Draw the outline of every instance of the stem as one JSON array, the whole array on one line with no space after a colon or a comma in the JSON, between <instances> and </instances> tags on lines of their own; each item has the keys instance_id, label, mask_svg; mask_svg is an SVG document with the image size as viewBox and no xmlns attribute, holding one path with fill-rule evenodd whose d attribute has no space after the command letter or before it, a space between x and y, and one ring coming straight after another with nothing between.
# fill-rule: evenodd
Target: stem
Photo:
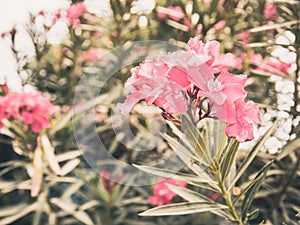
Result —
<instances>
[{"instance_id":1,"label":"stem","mask_svg":"<svg viewBox=\"0 0 300 225\"><path fill-rule=\"evenodd\" d=\"M112 219L111 211L112 197L112 193L109 193L108 199L106 203L106 214L105 216L106 220L105 222L104 220L105 224L109 225L113 225L112 224L111 218Z\"/></svg>"},{"instance_id":2,"label":"stem","mask_svg":"<svg viewBox=\"0 0 300 225\"><path fill-rule=\"evenodd\" d=\"M223 181L222 182L221 173L218 169L217 175L216 177L218 182L218 186L219 186L222 193L222 195L228 207L228 209L230 213L233 217L236 222L240 225L243 225L243 223L236 210L234 206L232 201L231 194L230 190L227 189Z\"/></svg>"}]
</instances>

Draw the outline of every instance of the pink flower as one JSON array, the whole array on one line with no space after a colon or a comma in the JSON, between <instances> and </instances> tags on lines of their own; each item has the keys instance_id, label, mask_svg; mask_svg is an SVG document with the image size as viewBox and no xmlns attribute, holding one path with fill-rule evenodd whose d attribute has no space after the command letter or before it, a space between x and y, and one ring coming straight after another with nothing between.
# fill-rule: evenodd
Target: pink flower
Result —
<instances>
[{"instance_id":1,"label":"pink flower","mask_svg":"<svg viewBox=\"0 0 300 225\"><path fill-rule=\"evenodd\" d=\"M171 81L164 77L144 77L136 79L133 83L127 83L127 89L131 91L131 94L126 98L125 102L121 104L119 103L117 106L121 111L124 115L127 115L140 100L145 100L147 105L155 104L157 106L161 108L165 111L169 113L182 113L186 112L187 108L187 100L181 88L175 82Z\"/></svg>"},{"instance_id":2,"label":"pink flower","mask_svg":"<svg viewBox=\"0 0 300 225\"><path fill-rule=\"evenodd\" d=\"M153 193L154 195L148 197L148 202L153 205L157 205L159 206L163 205L170 204L172 199L177 195L169 189L168 188L166 185L167 184L178 185L176 186L186 187L187 185L188 184L184 181L179 180L175 180L171 178L170 179L166 179L160 178L156 185L154 186Z\"/></svg>"},{"instance_id":3,"label":"pink flower","mask_svg":"<svg viewBox=\"0 0 300 225\"><path fill-rule=\"evenodd\" d=\"M238 34L239 39L240 39L242 44L246 44L250 43L251 39L250 32L246 30L247 31L243 31Z\"/></svg>"},{"instance_id":4,"label":"pink flower","mask_svg":"<svg viewBox=\"0 0 300 225\"><path fill-rule=\"evenodd\" d=\"M204 44L204 43L197 38L190 38L190 39L187 44L188 46L189 51L190 51L196 54L202 59L207 59L206 64L212 68L215 74L216 73L217 73L230 68L234 68L236 64L236 60L233 54L229 53L228 53L224 55L220 55L220 43L216 41L209 41Z\"/></svg>"},{"instance_id":5,"label":"pink flower","mask_svg":"<svg viewBox=\"0 0 300 225\"><path fill-rule=\"evenodd\" d=\"M267 4L264 9L264 16L268 19L275 20L277 17L277 7L275 5L271 4Z\"/></svg>"},{"instance_id":6,"label":"pink flower","mask_svg":"<svg viewBox=\"0 0 300 225\"><path fill-rule=\"evenodd\" d=\"M74 4L70 6L70 7L67 11L67 17L69 20L72 27L73 28L77 27L80 23L79 17L82 15L85 10L85 7L83 2L79 2L79 3Z\"/></svg>"},{"instance_id":7,"label":"pink flower","mask_svg":"<svg viewBox=\"0 0 300 225\"><path fill-rule=\"evenodd\" d=\"M223 29L226 25L227 24L225 20L220 20L220 21L216 23L213 27L216 31Z\"/></svg>"},{"instance_id":8,"label":"pink flower","mask_svg":"<svg viewBox=\"0 0 300 225\"><path fill-rule=\"evenodd\" d=\"M192 29L194 26L189 18L184 18L184 19L183 23L190 29Z\"/></svg>"},{"instance_id":9,"label":"pink flower","mask_svg":"<svg viewBox=\"0 0 300 225\"><path fill-rule=\"evenodd\" d=\"M235 106L234 108L231 104L227 104L225 105L227 112L227 119L224 120L229 124L226 128L225 132L227 136L236 138L239 142L243 142L254 139L253 132L253 124L255 123L260 125L261 121L259 109L258 105L252 101L245 101L244 98L240 98L234 102Z\"/></svg>"},{"instance_id":10,"label":"pink flower","mask_svg":"<svg viewBox=\"0 0 300 225\"><path fill-rule=\"evenodd\" d=\"M237 75L224 71L226 72L221 72L221 74L217 77L216 82L220 83L221 88L221 92L226 96L226 101L230 102L232 103L238 99L246 97L247 93L244 89L245 84L247 79L247 75Z\"/></svg>"},{"instance_id":11,"label":"pink flower","mask_svg":"<svg viewBox=\"0 0 300 225\"><path fill-rule=\"evenodd\" d=\"M237 99L242 97L246 97L247 92L243 89L247 79L245 75L235 75L226 71L221 73L215 80L213 74L206 65L203 65L203 69L198 71L201 76L193 77L193 81L196 86L200 88L198 95L207 97L211 103L219 105L215 107L222 107L225 101L233 103ZM200 78L204 76L204 74L208 74L211 73L212 78L203 83L204 82Z\"/></svg>"},{"instance_id":12,"label":"pink flower","mask_svg":"<svg viewBox=\"0 0 300 225\"><path fill-rule=\"evenodd\" d=\"M257 70L278 73L281 75L287 75L288 73L288 69L290 68L290 64L286 63L283 62L275 58L270 58L266 60L264 61L266 62L260 63L260 65L257 69Z\"/></svg>"},{"instance_id":13,"label":"pink flower","mask_svg":"<svg viewBox=\"0 0 300 225\"><path fill-rule=\"evenodd\" d=\"M197 79L198 81L197 85L200 89L206 87L206 82L213 78L213 73L209 67L205 64L210 58L205 56L200 56L187 51L180 50L169 54L165 56L160 57L160 61L168 65L172 69L176 69L177 73L173 73L176 72L171 70L168 73L168 79L172 79L174 81L179 85L184 88L188 86ZM202 73L198 71L206 68L209 72L205 71Z\"/></svg>"},{"instance_id":14,"label":"pink flower","mask_svg":"<svg viewBox=\"0 0 300 225\"><path fill-rule=\"evenodd\" d=\"M2 119L17 120L23 122L26 124L31 126L31 130L35 133L39 133L42 128L49 128L51 124L48 118L48 116L54 113L57 108L50 103L49 99L42 97L41 93L34 94L32 93L9 93L5 96L0 98L0 120Z\"/></svg>"},{"instance_id":15,"label":"pink flower","mask_svg":"<svg viewBox=\"0 0 300 225\"><path fill-rule=\"evenodd\" d=\"M89 50L82 53L81 56L81 60L83 61L90 62L94 62L98 60L100 56L99 53L98 49L96 48L93 48L89 49Z\"/></svg>"}]
</instances>

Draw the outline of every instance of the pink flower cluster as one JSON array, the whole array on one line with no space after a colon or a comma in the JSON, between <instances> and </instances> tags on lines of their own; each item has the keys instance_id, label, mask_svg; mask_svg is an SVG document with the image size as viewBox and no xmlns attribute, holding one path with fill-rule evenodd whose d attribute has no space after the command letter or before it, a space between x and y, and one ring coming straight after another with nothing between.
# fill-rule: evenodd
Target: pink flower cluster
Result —
<instances>
[{"instance_id":1,"label":"pink flower cluster","mask_svg":"<svg viewBox=\"0 0 300 225\"><path fill-rule=\"evenodd\" d=\"M52 114L56 111L57 107L50 103L49 99L45 98L39 93L34 94L32 93L9 93L5 96L0 96L0 127L4 126L1 122L2 119L15 120L21 123L31 126L31 130L35 133L39 133L42 128L49 128L51 124L48 118L48 116Z\"/></svg>"},{"instance_id":2,"label":"pink flower cluster","mask_svg":"<svg viewBox=\"0 0 300 225\"><path fill-rule=\"evenodd\" d=\"M127 98L123 104L118 103L118 107L124 115L128 114L139 101L145 100L148 105L154 104L163 110L163 114L167 119L174 118L172 114L176 113L182 114L188 111L188 106L192 107L194 112L200 111L197 116L199 120L205 117L211 117L216 118L228 124L225 131L228 136L236 138L240 142L242 142L253 139L253 123L261 123L259 109L254 102L245 100L247 93L244 89L247 77L244 75L234 75L227 70L236 66L236 57L232 54L228 53L224 55L220 54L220 44L216 41L209 41L205 43L196 38L191 38L187 44L187 50L180 50L161 57L155 61L146 61L131 70L132 75L127 81L125 86L131 93ZM205 114L200 106L206 99L208 104Z\"/></svg>"},{"instance_id":3,"label":"pink flower cluster","mask_svg":"<svg viewBox=\"0 0 300 225\"><path fill-rule=\"evenodd\" d=\"M168 179L160 178L159 180L154 187L153 192L154 195L148 197L148 202L153 205L157 205L159 206L169 204L171 204L172 199L177 195L169 189L166 185L166 184L170 184L179 186L183 187L187 187L187 183L184 181L172 179L173 178Z\"/></svg>"}]
</instances>

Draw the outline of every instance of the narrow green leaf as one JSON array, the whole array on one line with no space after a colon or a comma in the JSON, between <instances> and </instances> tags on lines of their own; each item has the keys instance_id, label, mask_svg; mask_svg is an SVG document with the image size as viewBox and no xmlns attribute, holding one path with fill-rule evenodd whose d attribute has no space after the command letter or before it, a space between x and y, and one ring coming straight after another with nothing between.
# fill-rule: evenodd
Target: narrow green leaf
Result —
<instances>
[{"instance_id":1,"label":"narrow green leaf","mask_svg":"<svg viewBox=\"0 0 300 225\"><path fill-rule=\"evenodd\" d=\"M160 177L171 178L188 182L188 181L206 183L213 182L215 182L206 178L208 177L201 177L193 175L182 173L175 171L168 170L155 167L143 166L138 165L134 165L134 166L143 171Z\"/></svg>"},{"instance_id":2,"label":"narrow green leaf","mask_svg":"<svg viewBox=\"0 0 300 225\"><path fill-rule=\"evenodd\" d=\"M186 136L194 150L200 157L206 156L206 149L207 149L203 138L201 134L195 126L191 121L186 115L183 115L182 118L182 125L181 125L183 132Z\"/></svg>"},{"instance_id":3,"label":"narrow green leaf","mask_svg":"<svg viewBox=\"0 0 300 225\"><path fill-rule=\"evenodd\" d=\"M179 186L168 184L166 184L169 189L173 192L186 200L190 202L205 202L212 203L213 201L204 195L200 193L194 191L190 189L184 188Z\"/></svg>"},{"instance_id":4,"label":"narrow green leaf","mask_svg":"<svg viewBox=\"0 0 300 225\"><path fill-rule=\"evenodd\" d=\"M266 176L268 170L271 166L273 162L274 161L271 161L265 165L257 174L255 178L256 181L255 181L245 194L245 197L242 204L241 211L241 217L244 222L246 218L248 210L255 196L255 194L260 187L262 183Z\"/></svg>"},{"instance_id":5,"label":"narrow green leaf","mask_svg":"<svg viewBox=\"0 0 300 225\"><path fill-rule=\"evenodd\" d=\"M274 129L275 129L277 125L277 120L268 130L258 141L255 145L250 151L247 156L243 161L237 171L236 175L231 183L231 185L229 188L229 190L233 188L235 184L244 173L251 163L257 154L263 146L266 141L272 133Z\"/></svg>"},{"instance_id":6,"label":"narrow green leaf","mask_svg":"<svg viewBox=\"0 0 300 225\"><path fill-rule=\"evenodd\" d=\"M203 163L201 159L197 158L194 154L194 152L192 152L180 142L178 140L173 138L166 134L165 133L164 137L166 141L167 141L170 146L174 151L181 159L186 165L192 161L199 163Z\"/></svg>"},{"instance_id":7,"label":"narrow green leaf","mask_svg":"<svg viewBox=\"0 0 300 225\"><path fill-rule=\"evenodd\" d=\"M233 204L234 205L236 205L240 199L242 199L244 196L249 190L250 189L257 183L259 179L261 179L260 175L259 177L258 177L255 179L249 182L249 183L238 196L234 199Z\"/></svg>"},{"instance_id":8,"label":"narrow green leaf","mask_svg":"<svg viewBox=\"0 0 300 225\"><path fill-rule=\"evenodd\" d=\"M219 162L221 163L221 169L222 179L224 182L229 173L231 168L236 165L233 165L233 162L235 162L235 159L238 147L239 147L239 143L237 140L233 139L231 139L229 145L228 143L228 148L226 148L223 161Z\"/></svg>"},{"instance_id":9,"label":"narrow green leaf","mask_svg":"<svg viewBox=\"0 0 300 225\"><path fill-rule=\"evenodd\" d=\"M166 184L168 188L176 194L189 202L195 202L212 203L219 204L217 203L216 203L209 198L202 194L194 191L190 189L185 188L178 186L167 184ZM217 210L211 211L212 213L224 218L229 218L230 216L225 213L222 209ZM226 207L228 206L222 205L222 207Z\"/></svg>"},{"instance_id":10,"label":"narrow green leaf","mask_svg":"<svg viewBox=\"0 0 300 225\"><path fill-rule=\"evenodd\" d=\"M293 140L285 145L282 149L282 150L277 157L276 160L278 160L278 161L284 158L288 155L292 153L294 151L300 148L300 138L297 138Z\"/></svg>"},{"instance_id":11,"label":"narrow green leaf","mask_svg":"<svg viewBox=\"0 0 300 225\"><path fill-rule=\"evenodd\" d=\"M225 206L214 203L193 202L189 203L180 203L162 206L153 208L139 214L139 216L166 216L179 215L183 215L197 213L210 212L219 209L223 209L227 207Z\"/></svg>"}]
</instances>

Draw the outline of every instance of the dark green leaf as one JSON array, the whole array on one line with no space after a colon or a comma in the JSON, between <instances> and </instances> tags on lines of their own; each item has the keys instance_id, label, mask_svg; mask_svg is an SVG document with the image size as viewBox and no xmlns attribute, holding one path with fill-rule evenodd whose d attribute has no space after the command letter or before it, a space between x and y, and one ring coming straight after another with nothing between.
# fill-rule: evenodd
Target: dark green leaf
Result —
<instances>
[{"instance_id":1,"label":"dark green leaf","mask_svg":"<svg viewBox=\"0 0 300 225\"><path fill-rule=\"evenodd\" d=\"M245 220L247 216L248 209L249 209L257 191L260 187L262 183L266 176L268 170L271 166L273 162L274 161L271 161L263 167L257 174L255 178L256 181L255 182L251 184L251 186L247 191L245 194L245 197L242 204L241 211L241 215L242 221L246 221Z\"/></svg>"}]
</instances>

